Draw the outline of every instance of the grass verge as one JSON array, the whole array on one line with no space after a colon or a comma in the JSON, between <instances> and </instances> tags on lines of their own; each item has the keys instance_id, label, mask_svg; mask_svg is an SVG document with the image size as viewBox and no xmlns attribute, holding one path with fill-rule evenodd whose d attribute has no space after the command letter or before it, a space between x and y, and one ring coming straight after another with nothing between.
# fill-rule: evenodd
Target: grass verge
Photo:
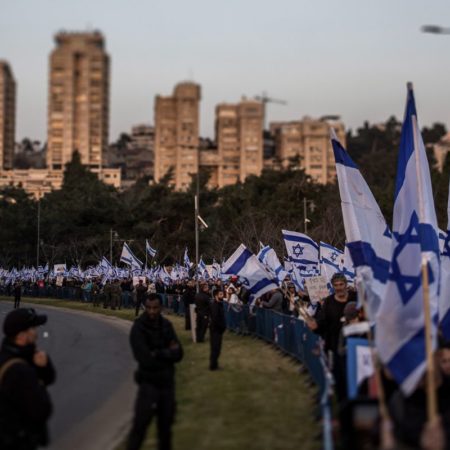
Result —
<instances>
[{"instance_id":1,"label":"grass verge","mask_svg":"<svg viewBox=\"0 0 450 450\"><path fill-rule=\"evenodd\" d=\"M184 319L174 315L166 315L172 322L184 348L185 354L183 361L177 365L177 418L173 430L175 450L254 450L318 449L322 446L315 438L320 432L320 426L314 419L316 409L313 400L316 390L308 385L305 375L299 373L299 364L258 339L240 336L227 332L224 336L222 353L220 363L223 370L212 372L208 371L209 343L192 344L189 332L184 330ZM79 302L50 299L36 299L24 298L23 302L63 307L115 316L132 321L135 313L130 310L114 310L98 308ZM155 425L147 435L145 449L156 448Z\"/></svg>"}]
</instances>

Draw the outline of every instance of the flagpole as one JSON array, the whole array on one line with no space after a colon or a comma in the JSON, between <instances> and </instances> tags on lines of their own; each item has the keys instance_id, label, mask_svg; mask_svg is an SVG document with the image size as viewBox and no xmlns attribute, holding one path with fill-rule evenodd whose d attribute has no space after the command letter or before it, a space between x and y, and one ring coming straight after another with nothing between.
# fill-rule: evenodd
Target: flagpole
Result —
<instances>
[{"instance_id":1,"label":"flagpole","mask_svg":"<svg viewBox=\"0 0 450 450\"><path fill-rule=\"evenodd\" d=\"M195 277L196 281L196 292L199 293L199 279L198 275L199 253L199 227L198 223L199 211L199 195L200 191L199 180L199 167L197 167L196 182L196 194L194 199L195 219L195 246L196 268L196 273Z\"/></svg>"},{"instance_id":2,"label":"flagpole","mask_svg":"<svg viewBox=\"0 0 450 450\"><path fill-rule=\"evenodd\" d=\"M369 322L369 328L367 336L369 344L370 344L372 351L370 352L375 374L375 379L377 387L378 400L380 411L380 415L382 420L380 432L381 438L381 448L384 450L390 450L395 448L395 442L392 429L392 421L387 407L384 387L382 382L381 369L378 357L374 353L375 346L373 333ZM360 285L362 289L361 298L363 308L366 318L368 318L368 309L366 295L366 291L362 282Z\"/></svg>"},{"instance_id":3,"label":"flagpole","mask_svg":"<svg viewBox=\"0 0 450 450\"><path fill-rule=\"evenodd\" d=\"M422 280L424 314L426 367L426 381L427 403L427 416L429 421L434 421L437 417L437 405L436 388L434 364L432 338L432 328L430 306L429 287L428 270L426 257L422 254L421 270ZM411 119L412 121L415 161L418 191L420 223L424 223L424 206L422 180L420 167L419 148L418 137L417 116L413 115ZM408 97L413 91L413 84L408 82L407 86L408 92Z\"/></svg>"}]
</instances>

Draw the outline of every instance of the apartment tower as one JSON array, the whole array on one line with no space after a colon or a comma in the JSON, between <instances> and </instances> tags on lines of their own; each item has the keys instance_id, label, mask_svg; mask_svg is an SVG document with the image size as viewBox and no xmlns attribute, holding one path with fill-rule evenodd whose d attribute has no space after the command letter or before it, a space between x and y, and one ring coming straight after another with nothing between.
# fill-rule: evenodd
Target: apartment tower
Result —
<instances>
[{"instance_id":1,"label":"apartment tower","mask_svg":"<svg viewBox=\"0 0 450 450\"><path fill-rule=\"evenodd\" d=\"M65 164L71 160L73 152L77 150L80 154L82 163L94 170L102 168L102 156L108 145L109 87L109 58L105 50L105 43L102 34L97 31L83 33L73 32L62 32L55 35L56 48L50 54L48 113L48 137L47 164L48 168L56 170L63 169Z\"/></svg>"},{"instance_id":2,"label":"apartment tower","mask_svg":"<svg viewBox=\"0 0 450 450\"><path fill-rule=\"evenodd\" d=\"M250 175L260 175L263 167L263 134L264 108L262 103L254 100L244 99L237 104L219 104L216 108L216 136L219 162L218 184L220 187L244 181Z\"/></svg>"},{"instance_id":3,"label":"apartment tower","mask_svg":"<svg viewBox=\"0 0 450 450\"><path fill-rule=\"evenodd\" d=\"M155 103L154 177L157 182L170 173L172 174L171 182L177 190L185 190L191 182L193 174L198 173L199 159L199 104L201 97L201 89L199 85L192 82L182 82L175 86L172 96L156 96Z\"/></svg>"},{"instance_id":4,"label":"apartment tower","mask_svg":"<svg viewBox=\"0 0 450 450\"><path fill-rule=\"evenodd\" d=\"M11 68L7 62L0 60L0 169L13 169L13 163L15 140L15 122L16 100L16 85Z\"/></svg>"}]
</instances>

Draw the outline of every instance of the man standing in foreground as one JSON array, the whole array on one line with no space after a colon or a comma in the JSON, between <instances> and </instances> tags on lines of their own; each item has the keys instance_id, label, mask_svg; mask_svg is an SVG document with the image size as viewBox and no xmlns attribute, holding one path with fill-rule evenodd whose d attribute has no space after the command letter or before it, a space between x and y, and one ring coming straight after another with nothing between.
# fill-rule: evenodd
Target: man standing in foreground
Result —
<instances>
[{"instance_id":1,"label":"man standing in foreground","mask_svg":"<svg viewBox=\"0 0 450 450\"><path fill-rule=\"evenodd\" d=\"M145 438L147 428L151 423L154 413L157 417L159 450L171 450L171 430L175 413L175 371L174 364L180 361L183 356L183 350L171 323L161 315L161 300L159 294L153 293L148 295L144 303L145 307L145 312L135 320L130 333L130 341L134 356L138 363L138 368L135 374L135 379L139 386L135 407L133 423L129 436L127 450L139 450Z\"/></svg>"},{"instance_id":2,"label":"man standing in foreground","mask_svg":"<svg viewBox=\"0 0 450 450\"><path fill-rule=\"evenodd\" d=\"M226 324L223 304L224 292L217 288L214 292L214 299L211 305L210 310L211 313L210 318L210 370L213 371L219 369L218 360L221 352L222 342L222 336L226 329Z\"/></svg>"},{"instance_id":3,"label":"man standing in foreground","mask_svg":"<svg viewBox=\"0 0 450 450\"><path fill-rule=\"evenodd\" d=\"M38 315L33 308L18 308L9 313L6 317L3 326L5 336L0 351L0 449L5 450L34 450L39 446L48 444L47 422L52 412L52 405L46 386L53 383L55 379L55 371L49 357L42 351L38 351L36 347L37 335L36 327L45 323L48 318L44 315Z\"/></svg>"}]
</instances>

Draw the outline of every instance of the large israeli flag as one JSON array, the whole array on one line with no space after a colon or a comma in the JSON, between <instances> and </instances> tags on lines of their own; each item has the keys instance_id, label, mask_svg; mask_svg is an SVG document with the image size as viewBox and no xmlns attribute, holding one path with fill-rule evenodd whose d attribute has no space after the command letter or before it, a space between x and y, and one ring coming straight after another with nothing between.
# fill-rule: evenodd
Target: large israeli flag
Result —
<instances>
[{"instance_id":1,"label":"large israeli flag","mask_svg":"<svg viewBox=\"0 0 450 450\"><path fill-rule=\"evenodd\" d=\"M258 260L264 265L268 272L272 274L273 278L277 279L280 285L288 275L288 272L284 270L284 267L282 266L274 249L269 246L263 246L260 250L257 256Z\"/></svg>"},{"instance_id":2,"label":"large israeli flag","mask_svg":"<svg viewBox=\"0 0 450 450\"><path fill-rule=\"evenodd\" d=\"M446 340L450 340L450 186L449 186L448 213L448 224L443 247L441 253L441 291L439 307L439 316L440 324L443 335Z\"/></svg>"},{"instance_id":3,"label":"large israeli flag","mask_svg":"<svg viewBox=\"0 0 450 450\"><path fill-rule=\"evenodd\" d=\"M123 262L128 265L133 269L142 269L142 262L134 255L126 242L124 242L124 243L120 259L121 262Z\"/></svg>"},{"instance_id":4,"label":"large israeli flag","mask_svg":"<svg viewBox=\"0 0 450 450\"><path fill-rule=\"evenodd\" d=\"M297 232L285 230L282 230L283 237L289 259L291 263L295 264L299 270L304 271L318 267L319 263L319 247L315 241L305 234Z\"/></svg>"},{"instance_id":5,"label":"large israeli flag","mask_svg":"<svg viewBox=\"0 0 450 450\"><path fill-rule=\"evenodd\" d=\"M156 255L157 251L151 247L147 239L146 242L146 251L149 256L153 258Z\"/></svg>"},{"instance_id":6,"label":"large israeli flag","mask_svg":"<svg viewBox=\"0 0 450 450\"><path fill-rule=\"evenodd\" d=\"M424 295L421 265L426 263L429 279L429 302L432 324L433 347L436 346L436 328L440 279L440 271L438 230L432 192L429 168L424 145L419 129L412 85L408 84L408 94L404 121L402 129L395 190L393 222L392 256L388 281L385 293L385 301L382 301L376 319L376 343L380 357L401 388L405 395L411 394L417 386L426 368L424 304Z\"/></svg>"},{"instance_id":7,"label":"large israeli flag","mask_svg":"<svg viewBox=\"0 0 450 450\"><path fill-rule=\"evenodd\" d=\"M278 287L276 283L272 279L271 275L266 271L264 267L254 254L245 247L242 243L224 264L222 268L222 273L228 275L235 275L239 277L243 285L249 290L251 301L252 301L260 297L264 294Z\"/></svg>"},{"instance_id":8,"label":"large israeli flag","mask_svg":"<svg viewBox=\"0 0 450 450\"><path fill-rule=\"evenodd\" d=\"M341 200L341 205L346 237L346 248L349 252L357 274L356 284L362 286L367 303L369 318L373 321L385 292L389 271L392 249L391 232L371 191L359 170L337 138L333 130L331 130L331 139L335 158L337 175Z\"/></svg>"}]
</instances>

